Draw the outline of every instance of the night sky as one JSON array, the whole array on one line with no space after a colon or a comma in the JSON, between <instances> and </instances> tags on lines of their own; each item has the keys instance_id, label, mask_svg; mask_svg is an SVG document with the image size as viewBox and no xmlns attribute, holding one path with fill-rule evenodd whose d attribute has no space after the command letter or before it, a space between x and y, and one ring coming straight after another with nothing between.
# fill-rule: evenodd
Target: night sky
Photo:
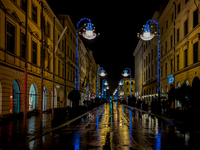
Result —
<instances>
[{"instance_id":1,"label":"night sky","mask_svg":"<svg viewBox=\"0 0 200 150\"><path fill-rule=\"evenodd\" d=\"M96 63L100 64L100 66L104 68L107 74L106 78L108 81L111 93L113 93L115 88L117 88L119 80L124 77L121 74L126 67L129 67L132 71L132 77L134 77L134 69L135 65L133 53L137 45L138 41L137 34L149 18L151 19L155 11L155 10L159 10L159 4L164 0L154 0L120 1L95 1L87 0L89 1L61 0L46 0L55 14L68 14L70 17L75 27L77 23L80 19L85 17L90 18L100 36L93 41L89 41L82 39L86 47L93 51L93 55L95 59Z\"/></svg>"}]
</instances>

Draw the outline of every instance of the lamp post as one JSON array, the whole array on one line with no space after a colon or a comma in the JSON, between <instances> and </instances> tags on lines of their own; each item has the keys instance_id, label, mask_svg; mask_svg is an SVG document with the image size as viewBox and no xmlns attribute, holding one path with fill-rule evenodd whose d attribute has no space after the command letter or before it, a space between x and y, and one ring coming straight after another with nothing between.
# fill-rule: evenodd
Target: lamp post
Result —
<instances>
[{"instance_id":1,"label":"lamp post","mask_svg":"<svg viewBox=\"0 0 200 150\"><path fill-rule=\"evenodd\" d=\"M124 98L124 80L122 78L119 83L119 85L123 85L123 97L121 98ZM122 82L123 82L123 83L122 84Z\"/></svg>"},{"instance_id":2,"label":"lamp post","mask_svg":"<svg viewBox=\"0 0 200 150\"><path fill-rule=\"evenodd\" d=\"M25 45L26 45L25 48L25 68L24 72L25 76L25 86L24 90L25 88L24 94L24 98L25 96L24 101L24 134L26 134L26 128L27 120L26 122L27 118L27 79L28 71L27 73L28 59L28 7L29 9L28 5L28 1L26 1L26 10L25 25L25 36L26 34Z\"/></svg>"},{"instance_id":3,"label":"lamp post","mask_svg":"<svg viewBox=\"0 0 200 150\"><path fill-rule=\"evenodd\" d=\"M108 84L106 87L105 94L105 100L106 98L106 90L110 89L109 88Z\"/></svg>"},{"instance_id":4,"label":"lamp post","mask_svg":"<svg viewBox=\"0 0 200 150\"><path fill-rule=\"evenodd\" d=\"M160 98L161 82L160 77L161 69L160 58L161 60L160 53L160 30L158 22L155 21L155 20L151 20L151 19L147 21L145 25L144 24L143 34L140 35L140 38L145 41L150 41L148 40L154 39L152 38L156 35L150 32L149 23L151 22L155 23L158 28L158 43L157 48L158 62L157 71L157 75L158 89L157 88L158 95L158 99L160 102Z\"/></svg>"},{"instance_id":5,"label":"lamp post","mask_svg":"<svg viewBox=\"0 0 200 150\"><path fill-rule=\"evenodd\" d=\"M99 97L99 89L98 85L99 87L98 75L100 68L101 70L100 76L104 76L102 77L106 76L106 74L103 68L104 67L99 67L97 71L97 97Z\"/></svg>"},{"instance_id":6,"label":"lamp post","mask_svg":"<svg viewBox=\"0 0 200 150\"><path fill-rule=\"evenodd\" d=\"M79 22L77 23L76 34L76 61L75 76L75 90L78 90L79 92L79 50L78 43L79 27L80 23L84 20L86 20L90 23L87 23L86 29L85 32L82 33L83 37L89 40L91 40L95 38L96 38L97 34L96 36L96 33L93 32L94 30L90 19L86 18L81 18Z\"/></svg>"},{"instance_id":7,"label":"lamp post","mask_svg":"<svg viewBox=\"0 0 200 150\"><path fill-rule=\"evenodd\" d=\"M114 94L117 99L119 98L119 90L120 89L116 88Z\"/></svg>"},{"instance_id":8,"label":"lamp post","mask_svg":"<svg viewBox=\"0 0 200 150\"><path fill-rule=\"evenodd\" d=\"M105 84L105 88L108 84L106 79L105 78L102 82L102 97L103 99L103 94L104 86ZM105 81L105 82L104 83L104 81Z\"/></svg>"},{"instance_id":9,"label":"lamp post","mask_svg":"<svg viewBox=\"0 0 200 150\"><path fill-rule=\"evenodd\" d=\"M128 75L127 70L129 70L130 74L130 97L132 97L132 90L131 77L131 69L130 68L126 68L124 71L124 74L121 74L125 77L128 77L129 73Z\"/></svg>"}]
</instances>

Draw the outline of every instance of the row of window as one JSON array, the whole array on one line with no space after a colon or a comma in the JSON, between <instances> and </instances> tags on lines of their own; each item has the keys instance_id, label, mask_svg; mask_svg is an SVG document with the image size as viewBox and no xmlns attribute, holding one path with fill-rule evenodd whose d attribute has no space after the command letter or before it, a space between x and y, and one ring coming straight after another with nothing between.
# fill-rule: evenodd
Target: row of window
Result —
<instances>
[{"instance_id":1,"label":"row of window","mask_svg":"<svg viewBox=\"0 0 200 150\"><path fill-rule=\"evenodd\" d=\"M153 58L157 56L157 46L155 49L151 49L151 53L148 53L148 57L147 55L145 60L144 58L144 67L145 67L149 64L151 64L149 63L155 59Z\"/></svg>"},{"instance_id":2,"label":"row of window","mask_svg":"<svg viewBox=\"0 0 200 150\"><path fill-rule=\"evenodd\" d=\"M177 11L176 14L178 15L180 13L181 9L181 3L182 2L178 3L176 11ZM168 21L168 19L165 23L165 26L166 30L167 30L169 26ZM171 16L171 22L175 21L174 20L174 13L172 13ZM161 27L161 34L163 34L163 27ZM185 3L186 4L189 0L185 0L184 4ZM194 26L196 24L196 20L194 20ZM194 11L196 12L193 13L197 13L198 16L198 12ZM195 15L196 15L197 14L195 14ZM197 23L198 25L198 22Z\"/></svg>"},{"instance_id":3,"label":"row of window","mask_svg":"<svg viewBox=\"0 0 200 150\"><path fill-rule=\"evenodd\" d=\"M128 87L126 91L129 92L129 88ZM131 87L131 92L133 92L133 89Z\"/></svg>"},{"instance_id":4,"label":"row of window","mask_svg":"<svg viewBox=\"0 0 200 150\"><path fill-rule=\"evenodd\" d=\"M157 93L157 87L156 85L156 89L155 87L156 91L154 91L154 87L144 90L144 95L153 94ZM168 87L167 85L166 87L166 93L168 93L169 92ZM161 91L161 93L164 94L164 90L162 86ZM152 89L152 93L151 91Z\"/></svg>"},{"instance_id":5,"label":"row of window","mask_svg":"<svg viewBox=\"0 0 200 150\"><path fill-rule=\"evenodd\" d=\"M154 87L152 87L152 91L151 93L151 89L150 87L148 91L148 89L144 90L144 95L152 94L154 94L154 92L157 93L157 91L154 91ZM189 86L189 81L187 80L185 80L184 83L185 84L188 86ZM165 90L166 88L165 92L168 93L169 91L168 85L167 87L166 85ZM177 88L180 88L181 86L179 81L177 84ZM164 89L162 86L161 89L161 93L164 94ZM157 90L157 85L156 88ZM148 92L149 90L149 94ZM146 91L146 94L145 93Z\"/></svg>"},{"instance_id":6,"label":"row of window","mask_svg":"<svg viewBox=\"0 0 200 150\"><path fill-rule=\"evenodd\" d=\"M151 78L152 77L156 76L157 74L157 63L156 61L154 65L152 64L150 65L152 66L148 68L148 71L146 67L146 71L144 71L144 81L145 81Z\"/></svg>"},{"instance_id":7,"label":"row of window","mask_svg":"<svg viewBox=\"0 0 200 150\"><path fill-rule=\"evenodd\" d=\"M157 63L154 64L156 64L155 67L152 63L151 68L149 66L148 70L144 71L144 81L149 79L155 75L157 74ZM171 59L167 61L170 63L170 72L168 72L168 63L165 63L165 68L162 67L164 66L161 66L161 77L163 77L164 76L163 71L163 69L165 69L165 76L169 75L167 74L172 74L173 72L174 71L175 71L173 59ZM193 63L197 63L199 58L198 57L198 42L197 42L193 44ZM187 67L188 65L188 49L186 49L185 51L184 49L183 56L183 62L184 66L182 67ZM179 55L176 55L176 66L177 64L176 68L178 72L180 68L180 64Z\"/></svg>"},{"instance_id":8,"label":"row of window","mask_svg":"<svg viewBox=\"0 0 200 150\"><path fill-rule=\"evenodd\" d=\"M198 25L199 19L198 13L198 9L196 9L193 13L193 28L194 28ZM183 33L185 37L188 33L189 26L188 17L187 19L184 23L184 31ZM165 53L167 53L168 47L168 43L169 42L165 41L165 47L163 50L163 44L161 47L161 56L163 56L165 50ZM176 42L178 43L180 40L180 31L179 27L176 31ZM173 46L173 35L171 35L170 38L170 48L174 47Z\"/></svg>"},{"instance_id":9,"label":"row of window","mask_svg":"<svg viewBox=\"0 0 200 150\"><path fill-rule=\"evenodd\" d=\"M9 52L13 54L15 54L15 28L11 23L7 22L6 43L6 48L7 52ZM37 65L38 58L37 56L38 50L38 46L36 42L34 41L32 41L31 45L32 49L31 50L31 62L33 65ZM25 43L26 37L24 33L22 31L21 33L21 37L20 50L21 54L20 54L22 59L25 59ZM64 79L65 73L64 69L65 67L64 63L63 62L62 64L60 60L58 60L58 76L63 77ZM44 63L46 58L47 61L46 62L48 67L44 69L47 69L49 72L51 67L50 64L51 56L48 52L44 50ZM71 69L70 70L68 66L67 75L67 79L70 81L74 82L75 78L75 71ZM73 52L73 57L74 59L75 55ZM62 68L62 73L61 71Z\"/></svg>"},{"instance_id":10,"label":"row of window","mask_svg":"<svg viewBox=\"0 0 200 150\"><path fill-rule=\"evenodd\" d=\"M157 93L157 84L155 90L154 87L153 87L145 90L144 88L143 95L153 94Z\"/></svg>"},{"instance_id":11,"label":"row of window","mask_svg":"<svg viewBox=\"0 0 200 150\"><path fill-rule=\"evenodd\" d=\"M126 82L126 85L129 85L129 82ZM133 85L133 82L131 82L131 85Z\"/></svg>"},{"instance_id":12,"label":"row of window","mask_svg":"<svg viewBox=\"0 0 200 150\"><path fill-rule=\"evenodd\" d=\"M198 62L198 42L197 42L193 44L193 64ZM187 48L185 51L184 49L183 56L183 66L184 68L188 66L188 53L189 55L188 50ZM180 67L180 62L179 57L180 59L179 55L176 55L176 59L177 71L179 71ZM175 68L173 68L173 61L171 58L170 63L171 69L170 74L172 74L172 73ZM167 66L169 65L166 63L165 63L165 75L166 77L169 73L168 72ZM163 71L163 66L161 66L161 77L162 77L164 76Z\"/></svg>"},{"instance_id":13,"label":"row of window","mask_svg":"<svg viewBox=\"0 0 200 150\"><path fill-rule=\"evenodd\" d=\"M66 39L62 40L61 40L58 46L59 49L63 51L67 49L67 57L68 55L70 59L71 58L74 63L75 61L75 54L76 53L72 52L72 49L68 47L70 46L66 46ZM47 21L46 25L45 22L45 17L41 15L41 23L40 27L42 28L42 22L43 24L43 28L45 35L49 38L51 38L51 29L54 29L52 28L51 28L51 24ZM38 22L38 11L37 6L33 3L32 2L31 9L31 15L32 15L31 17L33 21L37 24ZM75 46L75 39L73 35L72 36L72 31L71 33L68 27L67 30L67 34ZM21 0L20 5L20 6L25 13L26 11L26 1L28 0ZM58 35L58 39L57 40L59 39L60 35ZM17 2L16 0L13 2ZM61 47L62 44L62 49Z\"/></svg>"}]
</instances>

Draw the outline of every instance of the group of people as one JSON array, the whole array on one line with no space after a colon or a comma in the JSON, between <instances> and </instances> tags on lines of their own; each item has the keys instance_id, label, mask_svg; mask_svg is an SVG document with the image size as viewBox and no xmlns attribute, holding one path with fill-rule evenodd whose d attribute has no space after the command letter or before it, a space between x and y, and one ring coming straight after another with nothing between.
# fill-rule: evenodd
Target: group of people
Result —
<instances>
[{"instance_id":1,"label":"group of people","mask_svg":"<svg viewBox=\"0 0 200 150\"><path fill-rule=\"evenodd\" d=\"M147 103L146 105L145 100L137 99L136 102L136 106L137 108L141 108L141 105L143 109L149 109L147 108L150 107L152 112L160 112L161 110L166 111L164 110L168 111L170 109L170 105L169 100L162 99L160 100L154 98L150 103L148 107L148 105Z\"/></svg>"}]
</instances>

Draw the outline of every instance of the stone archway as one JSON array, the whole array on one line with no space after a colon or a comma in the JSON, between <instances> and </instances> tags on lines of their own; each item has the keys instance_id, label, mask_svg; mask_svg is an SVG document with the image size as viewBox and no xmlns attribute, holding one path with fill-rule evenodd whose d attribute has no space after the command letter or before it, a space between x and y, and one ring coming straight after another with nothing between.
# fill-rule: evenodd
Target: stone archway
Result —
<instances>
[{"instance_id":1,"label":"stone archway","mask_svg":"<svg viewBox=\"0 0 200 150\"><path fill-rule=\"evenodd\" d=\"M20 111L20 90L18 82L15 80L14 80L11 85L10 92L10 113L19 113Z\"/></svg>"},{"instance_id":2,"label":"stone archway","mask_svg":"<svg viewBox=\"0 0 200 150\"><path fill-rule=\"evenodd\" d=\"M28 102L29 106L28 110L30 111L34 111L36 108L37 94L38 96L36 84L32 83L34 84L31 84L29 92L29 98Z\"/></svg>"},{"instance_id":3,"label":"stone archway","mask_svg":"<svg viewBox=\"0 0 200 150\"><path fill-rule=\"evenodd\" d=\"M48 100L48 89L46 85L43 90L43 111L47 111L48 107L47 108L48 102L47 104Z\"/></svg>"},{"instance_id":4,"label":"stone archway","mask_svg":"<svg viewBox=\"0 0 200 150\"><path fill-rule=\"evenodd\" d=\"M190 85L188 80L186 79L184 82L185 85L188 86Z\"/></svg>"},{"instance_id":5,"label":"stone archway","mask_svg":"<svg viewBox=\"0 0 200 150\"><path fill-rule=\"evenodd\" d=\"M200 83L200 81L198 77L195 77L193 80L192 84L192 88L195 90L199 89Z\"/></svg>"},{"instance_id":6,"label":"stone archway","mask_svg":"<svg viewBox=\"0 0 200 150\"><path fill-rule=\"evenodd\" d=\"M31 84L29 92L29 99L28 103L29 105L28 109L29 111L33 111L35 108L36 96L36 92L35 88L33 84Z\"/></svg>"},{"instance_id":7,"label":"stone archway","mask_svg":"<svg viewBox=\"0 0 200 150\"><path fill-rule=\"evenodd\" d=\"M180 81L179 83L178 81L176 87L177 89L181 87Z\"/></svg>"},{"instance_id":8,"label":"stone archway","mask_svg":"<svg viewBox=\"0 0 200 150\"><path fill-rule=\"evenodd\" d=\"M177 107L181 107L181 104L179 100L177 99L175 99L175 109ZM177 82L176 87L176 89L179 89L181 86L180 82Z\"/></svg>"},{"instance_id":9,"label":"stone archway","mask_svg":"<svg viewBox=\"0 0 200 150\"><path fill-rule=\"evenodd\" d=\"M192 86L192 90L193 100L198 100L199 98L199 92L198 94L200 87L200 81L198 77L196 77L193 79Z\"/></svg>"},{"instance_id":10,"label":"stone archway","mask_svg":"<svg viewBox=\"0 0 200 150\"><path fill-rule=\"evenodd\" d=\"M55 87L54 90L54 108L57 108L57 91ZM53 90L51 93L51 108L53 108Z\"/></svg>"},{"instance_id":11,"label":"stone archway","mask_svg":"<svg viewBox=\"0 0 200 150\"><path fill-rule=\"evenodd\" d=\"M59 107L62 108L64 107L64 92L62 86L59 91Z\"/></svg>"}]
</instances>

